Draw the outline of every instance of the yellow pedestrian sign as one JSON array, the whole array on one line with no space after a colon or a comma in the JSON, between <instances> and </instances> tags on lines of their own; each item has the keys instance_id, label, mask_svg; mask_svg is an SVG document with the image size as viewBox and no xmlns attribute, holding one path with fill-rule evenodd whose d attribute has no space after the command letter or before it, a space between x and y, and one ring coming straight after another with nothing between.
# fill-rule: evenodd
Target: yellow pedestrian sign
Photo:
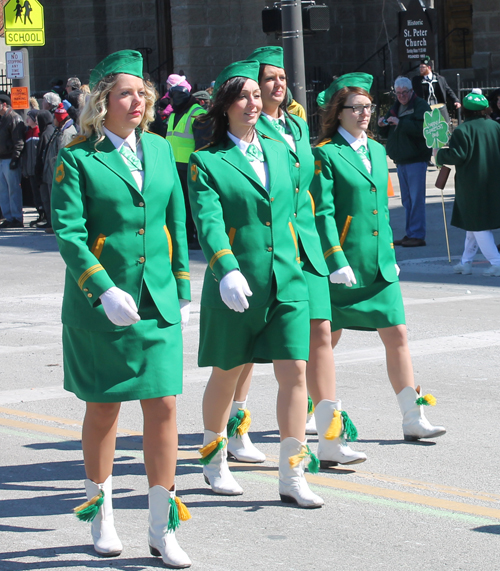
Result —
<instances>
[{"instance_id":1,"label":"yellow pedestrian sign","mask_svg":"<svg viewBox=\"0 0 500 571\"><path fill-rule=\"evenodd\" d=\"M9 0L4 7L4 16L5 44L13 46L45 46L44 17L43 7L38 0Z\"/></svg>"}]
</instances>

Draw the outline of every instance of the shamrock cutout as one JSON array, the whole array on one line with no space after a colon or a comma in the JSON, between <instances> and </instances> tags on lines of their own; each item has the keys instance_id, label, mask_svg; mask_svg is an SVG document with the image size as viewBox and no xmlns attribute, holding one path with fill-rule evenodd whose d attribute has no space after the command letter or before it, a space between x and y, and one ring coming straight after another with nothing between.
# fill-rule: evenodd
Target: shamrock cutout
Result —
<instances>
[{"instance_id":1,"label":"shamrock cutout","mask_svg":"<svg viewBox=\"0 0 500 571\"><path fill-rule=\"evenodd\" d=\"M423 132L427 147L432 148L440 148L446 145L449 139L449 128L447 123L438 109L435 109L430 112L425 112L424 117L424 123Z\"/></svg>"}]
</instances>

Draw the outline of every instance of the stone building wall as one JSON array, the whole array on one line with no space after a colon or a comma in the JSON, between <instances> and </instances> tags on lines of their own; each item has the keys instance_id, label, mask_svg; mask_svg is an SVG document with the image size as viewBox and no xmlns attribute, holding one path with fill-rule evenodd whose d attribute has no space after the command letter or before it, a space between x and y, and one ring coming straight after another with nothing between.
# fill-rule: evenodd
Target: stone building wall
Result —
<instances>
[{"instance_id":1,"label":"stone building wall","mask_svg":"<svg viewBox=\"0 0 500 571\"><path fill-rule=\"evenodd\" d=\"M473 13L474 43L474 53L472 57L472 64L475 69L477 79L484 81L493 82L498 85L500 81L500 4L499 0L474 0Z\"/></svg>"}]
</instances>

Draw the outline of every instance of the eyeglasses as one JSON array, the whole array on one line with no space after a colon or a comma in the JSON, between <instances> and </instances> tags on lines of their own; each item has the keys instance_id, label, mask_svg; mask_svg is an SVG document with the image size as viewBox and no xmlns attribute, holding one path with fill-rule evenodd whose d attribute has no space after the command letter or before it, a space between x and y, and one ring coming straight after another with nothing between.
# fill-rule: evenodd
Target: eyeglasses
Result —
<instances>
[{"instance_id":1,"label":"eyeglasses","mask_svg":"<svg viewBox=\"0 0 500 571\"><path fill-rule=\"evenodd\" d=\"M410 90L404 90L402 91L395 91L396 96L405 96L409 94L410 92Z\"/></svg>"},{"instance_id":2,"label":"eyeglasses","mask_svg":"<svg viewBox=\"0 0 500 571\"><path fill-rule=\"evenodd\" d=\"M376 104L368 104L366 105L359 105L347 106L343 106L343 109L352 109L355 114L357 115L361 115L365 110L369 112L370 114L375 112L376 108Z\"/></svg>"}]
</instances>

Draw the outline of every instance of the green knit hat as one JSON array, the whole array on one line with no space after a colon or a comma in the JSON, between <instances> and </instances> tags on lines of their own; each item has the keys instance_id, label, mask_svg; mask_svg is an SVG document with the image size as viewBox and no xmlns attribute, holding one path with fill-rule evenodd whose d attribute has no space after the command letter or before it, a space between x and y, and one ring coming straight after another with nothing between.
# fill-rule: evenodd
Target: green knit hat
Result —
<instances>
[{"instance_id":1,"label":"green knit hat","mask_svg":"<svg viewBox=\"0 0 500 571\"><path fill-rule=\"evenodd\" d=\"M464 107L469 110L476 111L484 109L489 106L488 100L486 98L479 89L473 89L472 92L465 96L462 102Z\"/></svg>"},{"instance_id":2,"label":"green knit hat","mask_svg":"<svg viewBox=\"0 0 500 571\"><path fill-rule=\"evenodd\" d=\"M132 50L122 50L109 55L100 62L92 71L90 76L89 85L91 90L104 78L113 74L123 73L132 75L143 79L143 58L140 52Z\"/></svg>"},{"instance_id":3,"label":"green knit hat","mask_svg":"<svg viewBox=\"0 0 500 571\"><path fill-rule=\"evenodd\" d=\"M213 97L223 84L230 79L236 77L242 77L254 80L254 81L258 82L259 69L260 65L258 61L245 60L234 62L223 69L216 79L213 91Z\"/></svg>"},{"instance_id":4,"label":"green knit hat","mask_svg":"<svg viewBox=\"0 0 500 571\"><path fill-rule=\"evenodd\" d=\"M255 60L264 65L270 65L279 68L284 69L283 47L278 46L266 46L257 48L248 58L248 60Z\"/></svg>"},{"instance_id":5,"label":"green knit hat","mask_svg":"<svg viewBox=\"0 0 500 571\"><path fill-rule=\"evenodd\" d=\"M335 79L328 88L317 96L317 103L322 108L326 108L326 107L333 97L339 90L345 87L359 87L369 92L373 82L373 76L362 72L355 73L351 73L345 74Z\"/></svg>"}]
</instances>

